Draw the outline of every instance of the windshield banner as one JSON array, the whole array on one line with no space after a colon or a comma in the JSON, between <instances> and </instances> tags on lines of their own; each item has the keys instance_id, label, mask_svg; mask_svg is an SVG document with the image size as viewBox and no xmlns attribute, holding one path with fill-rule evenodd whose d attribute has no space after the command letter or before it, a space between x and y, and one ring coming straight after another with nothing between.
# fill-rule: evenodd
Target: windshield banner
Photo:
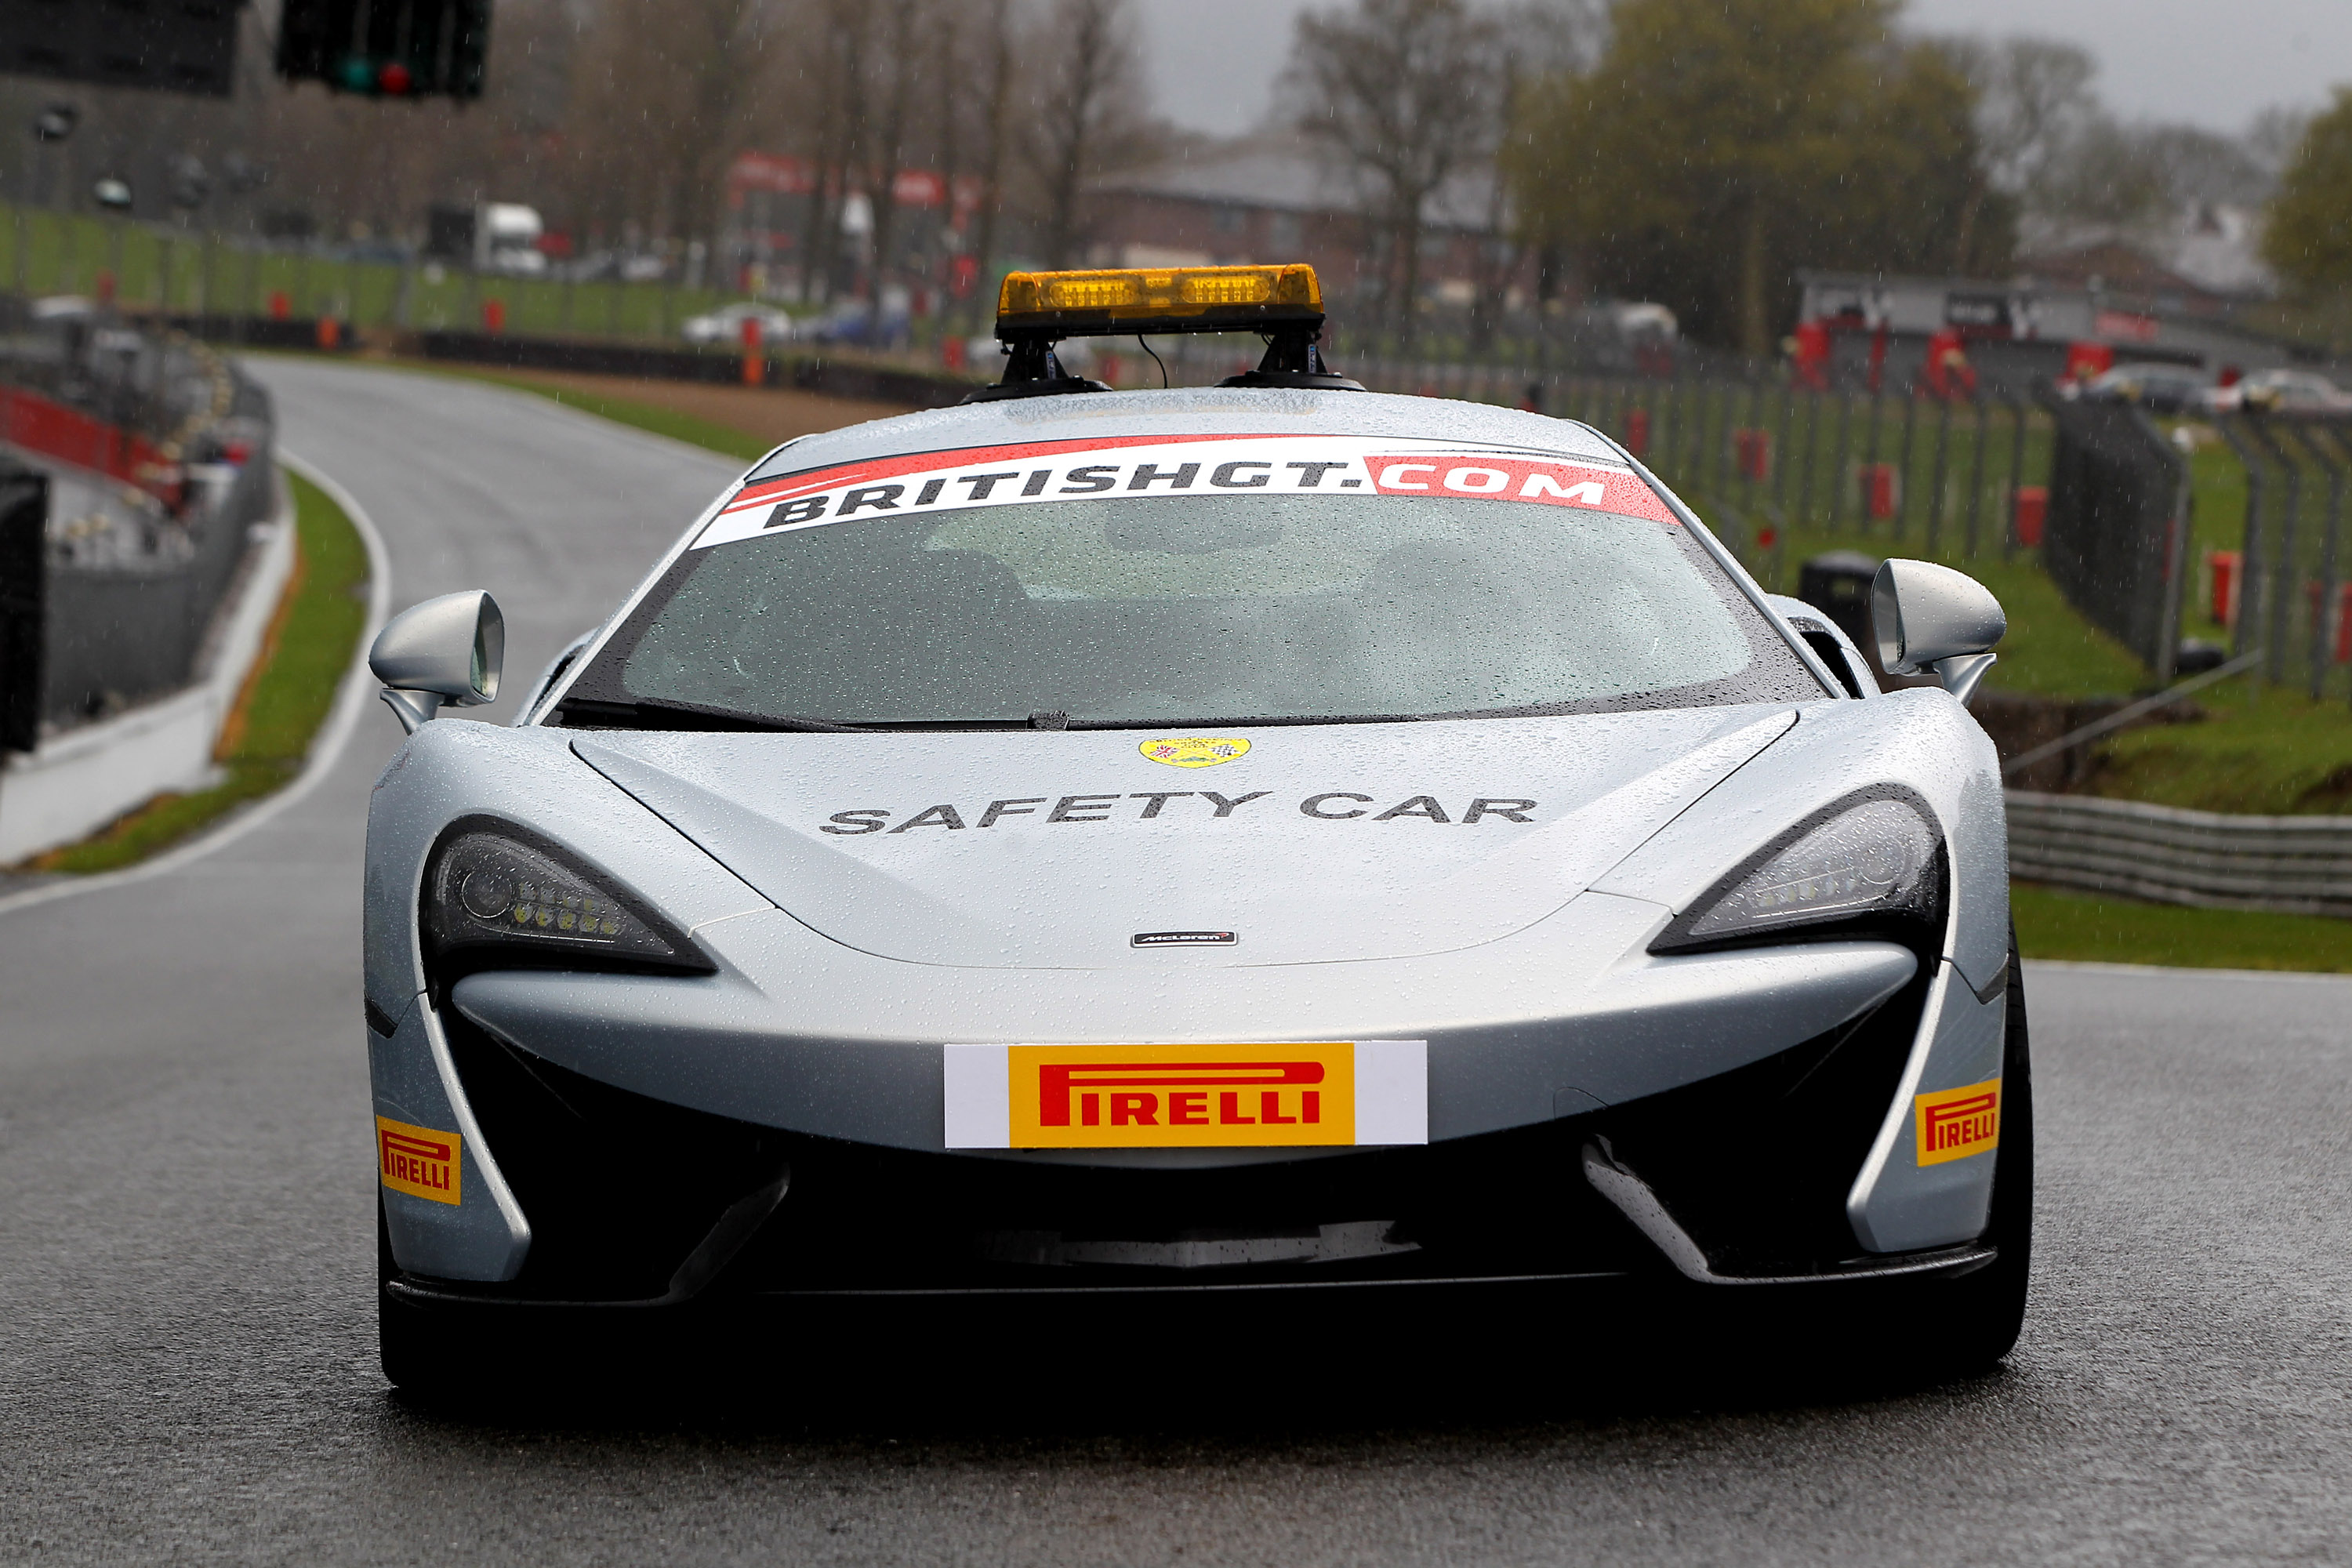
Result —
<instances>
[{"instance_id":1,"label":"windshield banner","mask_svg":"<svg viewBox=\"0 0 2352 1568\"><path fill-rule=\"evenodd\" d=\"M694 541L698 549L793 529L924 510L950 510L1086 499L1104 500L1259 491L1270 494L1364 495L1518 502L1609 512L1671 523L1676 521L1661 498L1630 468L1529 449L1383 437L1317 437L1239 434L1186 437L1140 437L1044 442L911 454L817 468L747 485Z\"/></svg>"}]
</instances>

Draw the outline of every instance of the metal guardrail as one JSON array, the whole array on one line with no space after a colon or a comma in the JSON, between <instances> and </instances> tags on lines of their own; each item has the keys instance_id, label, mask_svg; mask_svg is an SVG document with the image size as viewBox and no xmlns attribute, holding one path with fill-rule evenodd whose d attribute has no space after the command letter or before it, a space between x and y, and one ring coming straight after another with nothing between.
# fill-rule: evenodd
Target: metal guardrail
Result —
<instances>
[{"instance_id":1,"label":"metal guardrail","mask_svg":"<svg viewBox=\"0 0 2352 1568\"><path fill-rule=\"evenodd\" d=\"M2101 798L2007 791L2011 871L2013 879L2168 903L2352 917L2352 817L2233 816Z\"/></svg>"}]
</instances>

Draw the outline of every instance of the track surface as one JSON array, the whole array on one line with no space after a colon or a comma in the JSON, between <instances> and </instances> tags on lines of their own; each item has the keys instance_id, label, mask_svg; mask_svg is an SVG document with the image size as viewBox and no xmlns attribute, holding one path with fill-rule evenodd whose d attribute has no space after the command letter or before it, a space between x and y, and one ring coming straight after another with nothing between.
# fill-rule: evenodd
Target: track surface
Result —
<instances>
[{"instance_id":1,"label":"track surface","mask_svg":"<svg viewBox=\"0 0 2352 1568\"><path fill-rule=\"evenodd\" d=\"M2037 1288L2023 1344L2002 1373L1940 1389L1660 1385L1596 1326L1566 1324L1505 1387L1454 1388L1442 1376L1390 1398L1388 1368L1343 1369L1333 1396L1285 1405L1282 1381L1157 1354L1130 1402L984 1396L925 1374L812 1413L785 1394L489 1418L417 1410L388 1392L373 1363L371 1154L358 996L357 873L367 787L397 741L389 716L370 715L326 784L265 830L163 876L0 915L0 1561L790 1562L2342 1561L2352 1554L2352 982L2029 968L2044 1151ZM508 611L515 685L603 611L729 474L728 464L510 394L434 378L270 362L288 444L348 485L388 536L398 605L465 585L492 586ZM908 1358L936 1368L943 1347L993 1357L1013 1345L959 1346L949 1326Z\"/></svg>"}]
</instances>

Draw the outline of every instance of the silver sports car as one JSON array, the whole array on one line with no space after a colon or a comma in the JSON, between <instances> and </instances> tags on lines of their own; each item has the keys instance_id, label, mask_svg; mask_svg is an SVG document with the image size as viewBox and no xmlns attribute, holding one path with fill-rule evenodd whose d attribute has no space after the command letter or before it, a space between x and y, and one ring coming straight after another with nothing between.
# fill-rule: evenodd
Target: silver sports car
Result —
<instances>
[{"instance_id":1,"label":"silver sports car","mask_svg":"<svg viewBox=\"0 0 2352 1568\"><path fill-rule=\"evenodd\" d=\"M1692 512L1620 446L1586 426L1478 405L1366 394L1320 362L1320 302L1302 268L1016 276L1005 285L1006 382L962 405L801 438L776 449L697 517L632 594L542 676L511 728L434 719L496 694L502 626L487 593L428 601L388 626L371 658L410 736L373 794L365 878L366 1016L378 1142L383 1362L397 1383L448 1383L528 1322L593 1334L731 1311L951 1311L955 1305L1314 1300L1327 1321L1410 1296L1627 1289L1886 1329L1939 1367L1987 1365L2020 1331L2031 1229L2031 1100L1995 751L1962 707L2003 627L1999 605L1969 578L1926 563L1889 561L1874 588L1880 666L1940 677L1882 693L1872 664L1818 611L1764 593ZM1064 373L1052 343L1146 321L1157 331L1253 326L1270 340L1265 367L1214 388L1116 393Z\"/></svg>"}]
</instances>

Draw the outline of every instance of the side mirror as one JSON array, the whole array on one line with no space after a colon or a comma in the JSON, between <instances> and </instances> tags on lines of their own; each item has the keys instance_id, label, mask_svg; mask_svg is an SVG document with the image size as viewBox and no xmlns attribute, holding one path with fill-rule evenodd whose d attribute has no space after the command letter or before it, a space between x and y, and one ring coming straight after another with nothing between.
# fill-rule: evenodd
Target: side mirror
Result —
<instances>
[{"instance_id":1,"label":"side mirror","mask_svg":"<svg viewBox=\"0 0 2352 1568\"><path fill-rule=\"evenodd\" d=\"M2006 616L1995 597L1978 582L1957 570L1918 560L1889 559L1881 564L1872 589L1873 617L1881 665L1889 674L1910 674L1931 668L1954 698L1965 702L1997 659L1990 650L2006 632Z\"/></svg>"},{"instance_id":2,"label":"side mirror","mask_svg":"<svg viewBox=\"0 0 2352 1568\"><path fill-rule=\"evenodd\" d=\"M475 590L439 596L409 607L386 624L370 650L369 668L386 689L380 694L409 734L433 718L443 703L467 707L489 702L497 696L503 655L503 615L487 592Z\"/></svg>"}]
</instances>

